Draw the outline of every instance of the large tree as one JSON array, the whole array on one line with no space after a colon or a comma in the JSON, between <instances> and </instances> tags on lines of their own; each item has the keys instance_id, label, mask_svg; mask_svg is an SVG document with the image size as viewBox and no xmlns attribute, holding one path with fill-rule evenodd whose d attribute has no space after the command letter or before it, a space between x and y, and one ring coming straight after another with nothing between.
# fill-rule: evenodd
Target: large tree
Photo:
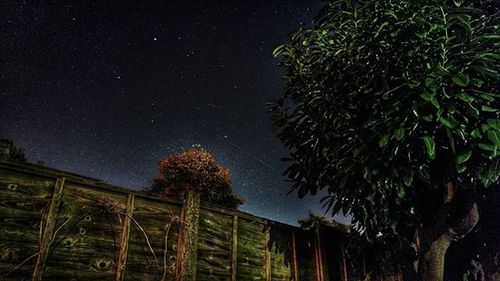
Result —
<instances>
[{"instance_id":1,"label":"large tree","mask_svg":"<svg viewBox=\"0 0 500 281\"><path fill-rule=\"evenodd\" d=\"M208 152L199 146L193 146L193 148L168 156L159 161L159 174L155 179L151 191L155 194L161 196L177 196L181 191L190 190L196 190L201 192L201 199L207 202L213 203L230 208L238 208L244 201L240 198L232 194L232 185L229 171L217 162L215 158Z\"/></svg>"},{"instance_id":2,"label":"large tree","mask_svg":"<svg viewBox=\"0 0 500 281\"><path fill-rule=\"evenodd\" d=\"M476 198L477 192L499 179L500 134L498 76L500 38L498 4L495 0L455 1L415 1L395 0L345 1L328 1L311 28L303 28L291 34L287 42L275 49L286 72L285 96L270 107L279 138L291 150L289 167L286 173L293 181L299 196L314 194L320 189L328 189L325 205L334 213L341 211L351 216L355 226L366 240L375 243L382 240L395 241L397 245L412 245L417 254L416 275L422 280L442 280L445 253L450 243L470 232L479 219Z\"/></svg>"}]
</instances>

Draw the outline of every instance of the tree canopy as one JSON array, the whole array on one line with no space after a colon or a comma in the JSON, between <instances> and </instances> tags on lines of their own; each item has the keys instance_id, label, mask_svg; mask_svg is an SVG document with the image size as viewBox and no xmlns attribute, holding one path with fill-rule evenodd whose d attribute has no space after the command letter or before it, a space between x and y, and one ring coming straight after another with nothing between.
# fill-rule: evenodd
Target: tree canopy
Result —
<instances>
[{"instance_id":1,"label":"tree canopy","mask_svg":"<svg viewBox=\"0 0 500 281\"><path fill-rule=\"evenodd\" d=\"M16 147L13 142L13 141L6 139L0 139L0 159L3 160L8 160L13 161L24 162L26 161L25 152L23 148Z\"/></svg>"},{"instance_id":2,"label":"tree canopy","mask_svg":"<svg viewBox=\"0 0 500 281\"><path fill-rule=\"evenodd\" d=\"M196 190L202 192L201 196L202 200L231 208L238 208L244 201L240 198L232 195L232 186L229 171L217 162L215 158L208 152L199 146L193 146L193 148L166 157L159 161L159 176L156 177L151 191L156 194L162 196L174 196L183 190Z\"/></svg>"},{"instance_id":3,"label":"tree canopy","mask_svg":"<svg viewBox=\"0 0 500 281\"><path fill-rule=\"evenodd\" d=\"M322 200L331 212L351 215L354 224L369 242L384 237L413 237L415 230L433 223L442 207L452 201L471 205L470 195L498 180L499 173L500 133L498 80L499 52L499 15L495 1L430 1L375 0L369 1L328 1L311 28L303 28L291 34L287 42L276 48L274 54L281 57L281 64L286 70L285 96L270 106L274 125L282 142L291 150L289 167L286 171L300 197L315 193L320 189L328 189L328 196ZM446 225L450 225L449 215L445 214ZM464 218L458 213L454 219Z\"/></svg>"}]
</instances>

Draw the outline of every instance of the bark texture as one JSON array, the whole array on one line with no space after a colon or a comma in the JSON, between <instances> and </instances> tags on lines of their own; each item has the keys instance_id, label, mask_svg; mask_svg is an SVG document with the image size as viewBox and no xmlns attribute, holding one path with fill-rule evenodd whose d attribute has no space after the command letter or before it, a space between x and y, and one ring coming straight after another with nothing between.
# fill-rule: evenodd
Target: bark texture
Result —
<instances>
[{"instance_id":1,"label":"bark texture","mask_svg":"<svg viewBox=\"0 0 500 281\"><path fill-rule=\"evenodd\" d=\"M456 240L462 238L474 228L479 219L479 214L477 206L475 202L470 208L466 216L461 219L451 227L449 227L445 233L441 234L435 239L431 241L429 246L420 261L418 267L418 281L442 281L444 277L444 269L446 252L451 243ZM452 200L445 200L446 204Z\"/></svg>"}]
</instances>

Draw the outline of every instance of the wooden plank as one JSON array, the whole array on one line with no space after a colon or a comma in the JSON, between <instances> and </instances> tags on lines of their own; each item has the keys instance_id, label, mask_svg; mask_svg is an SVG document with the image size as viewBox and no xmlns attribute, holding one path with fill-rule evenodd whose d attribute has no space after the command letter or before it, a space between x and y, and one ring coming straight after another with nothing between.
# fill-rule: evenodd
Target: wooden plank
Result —
<instances>
[{"instance_id":1,"label":"wooden plank","mask_svg":"<svg viewBox=\"0 0 500 281\"><path fill-rule=\"evenodd\" d=\"M238 245L237 249L238 253L238 258L237 281L246 281L265 280L265 274L264 270L265 264L265 251L264 247L265 245L264 241L265 225L254 221L250 221L239 217L238 226Z\"/></svg>"},{"instance_id":2,"label":"wooden plank","mask_svg":"<svg viewBox=\"0 0 500 281\"><path fill-rule=\"evenodd\" d=\"M54 190L54 194L51 201L50 205L49 210L44 221L45 223L41 239L40 248L36 264L35 265L32 280L34 281L38 281L42 280L42 276L44 271L49 248L51 243L53 239L57 213L60 205L65 181L65 177L57 179Z\"/></svg>"},{"instance_id":3,"label":"wooden plank","mask_svg":"<svg viewBox=\"0 0 500 281\"><path fill-rule=\"evenodd\" d=\"M0 280L31 280L40 249L41 227L44 218L54 193L55 179L30 175L26 175L18 172L0 168Z\"/></svg>"},{"instance_id":4,"label":"wooden plank","mask_svg":"<svg viewBox=\"0 0 500 281\"><path fill-rule=\"evenodd\" d=\"M126 212L127 199L126 195L80 185L76 185L66 180L64 190L64 199L61 203L57 217L57 226L60 230L54 235L55 239L47 259L45 272L43 276L44 280L65 280L84 281L91 280L114 281L116 274L116 263L118 259L120 238L123 221L123 216Z\"/></svg>"},{"instance_id":5,"label":"wooden plank","mask_svg":"<svg viewBox=\"0 0 500 281\"><path fill-rule=\"evenodd\" d=\"M298 281L299 280L298 275L299 272L298 269L297 250L296 245L296 235L294 230L292 233L292 246L293 262L294 280L294 281Z\"/></svg>"},{"instance_id":6,"label":"wooden plank","mask_svg":"<svg viewBox=\"0 0 500 281\"><path fill-rule=\"evenodd\" d=\"M270 239L269 246L270 252L271 274L271 281L293 281L294 276L293 269L292 241L292 232L290 232L288 228L274 227L270 227Z\"/></svg>"},{"instance_id":7,"label":"wooden plank","mask_svg":"<svg viewBox=\"0 0 500 281\"><path fill-rule=\"evenodd\" d=\"M238 225L238 216L234 215L233 218L232 238L231 257L231 279L232 281L236 281L237 279L237 253Z\"/></svg>"},{"instance_id":8,"label":"wooden plank","mask_svg":"<svg viewBox=\"0 0 500 281\"><path fill-rule=\"evenodd\" d=\"M265 264L264 262L265 268L265 280L267 281L271 281L271 268L270 253L270 249L269 245L270 241L270 230L269 226L266 225L265 232L265 240L264 238L265 244L265 248L264 246L265 252Z\"/></svg>"},{"instance_id":9,"label":"wooden plank","mask_svg":"<svg viewBox=\"0 0 500 281\"><path fill-rule=\"evenodd\" d=\"M180 209L177 205L173 205L165 202L152 201L141 197L135 196L133 218L142 227L142 231L132 220L129 239L126 269L124 276L124 281L162 281L175 279L175 274L178 234L178 217ZM149 240L151 248L147 245Z\"/></svg>"},{"instance_id":10,"label":"wooden plank","mask_svg":"<svg viewBox=\"0 0 500 281\"><path fill-rule=\"evenodd\" d=\"M347 264L345 256L345 252L343 246L342 248L342 267L343 277L343 281L348 281L348 277Z\"/></svg>"},{"instance_id":11,"label":"wooden plank","mask_svg":"<svg viewBox=\"0 0 500 281\"><path fill-rule=\"evenodd\" d=\"M315 242L316 248L316 252L317 268L318 272L317 277L318 281L323 281L324 279L323 261L322 256L321 246L320 235L319 231L316 231L316 244Z\"/></svg>"},{"instance_id":12,"label":"wooden plank","mask_svg":"<svg viewBox=\"0 0 500 281\"><path fill-rule=\"evenodd\" d=\"M24 163L0 160L0 168L11 171L23 174L26 178L30 175L35 175L55 179L62 177L66 178L65 182L81 185L80 187L87 188L93 188L116 193L121 195L126 194L132 194L136 196L154 201L167 202L172 204L181 205L181 201L173 197L162 197L152 196L143 192L120 186L109 184L101 180L56 169L26 162Z\"/></svg>"},{"instance_id":13,"label":"wooden plank","mask_svg":"<svg viewBox=\"0 0 500 281\"><path fill-rule=\"evenodd\" d=\"M121 233L119 244L119 254L117 263L116 268L116 276L115 281L123 281L123 276L125 269L127 257L128 249L128 242L130 233L130 229L131 219L133 215L134 195L129 194L128 197L126 209L126 214L124 218Z\"/></svg>"},{"instance_id":14,"label":"wooden plank","mask_svg":"<svg viewBox=\"0 0 500 281\"><path fill-rule=\"evenodd\" d=\"M222 280L229 281L231 277L231 259L233 223L233 217L205 211L200 214L199 227L198 244L197 281L213 280Z\"/></svg>"}]
</instances>

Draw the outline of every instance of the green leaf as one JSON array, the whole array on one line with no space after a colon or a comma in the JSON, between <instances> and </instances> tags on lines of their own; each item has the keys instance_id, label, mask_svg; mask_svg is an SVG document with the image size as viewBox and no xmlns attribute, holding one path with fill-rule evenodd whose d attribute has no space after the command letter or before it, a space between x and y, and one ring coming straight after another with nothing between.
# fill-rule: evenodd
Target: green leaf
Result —
<instances>
[{"instance_id":1,"label":"green leaf","mask_svg":"<svg viewBox=\"0 0 500 281\"><path fill-rule=\"evenodd\" d=\"M485 52L487 53L482 53L477 55L476 57L482 59L484 59L488 61L500 60L500 54L496 53Z\"/></svg>"},{"instance_id":2,"label":"green leaf","mask_svg":"<svg viewBox=\"0 0 500 281\"><path fill-rule=\"evenodd\" d=\"M472 154L472 151L470 150L467 151L462 153L458 156L456 161L457 161L458 164L460 164L464 163L469 160Z\"/></svg>"},{"instance_id":3,"label":"green leaf","mask_svg":"<svg viewBox=\"0 0 500 281\"><path fill-rule=\"evenodd\" d=\"M497 112L498 110L494 108L484 105L481 107L482 112L483 111L488 112Z\"/></svg>"},{"instance_id":4,"label":"green leaf","mask_svg":"<svg viewBox=\"0 0 500 281\"><path fill-rule=\"evenodd\" d=\"M410 187L413 181L413 173L409 174L403 176L404 184L409 187Z\"/></svg>"},{"instance_id":5,"label":"green leaf","mask_svg":"<svg viewBox=\"0 0 500 281\"><path fill-rule=\"evenodd\" d=\"M406 194L406 191L404 187L399 185L397 187L397 193L399 198L404 198Z\"/></svg>"},{"instance_id":6,"label":"green leaf","mask_svg":"<svg viewBox=\"0 0 500 281\"><path fill-rule=\"evenodd\" d=\"M378 146L382 148L384 147L388 144L389 138L389 134L385 134L379 141L378 145L380 145Z\"/></svg>"},{"instance_id":7,"label":"green leaf","mask_svg":"<svg viewBox=\"0 0 500 281\"><path fill-rule=\"evenodd\" d=\"M430 93L424 92L426 93L423 93L419 96L426 101L430 101L433 97L434 96Z\"/></svg>"},{"instance_id":8,"label":"green leaf","mask_svg":"<svg viewBox=\"0 0 500 281\"><path fill-rule=\"evenodd\" d=\"M427 157L431 160L433 160L435 157L435 143L434 139L430 136L424 136L423 139L425 145Z\"/></svg>"},{"instance_id":9,"label":"green leaf","mask_svg":"<svg viewBox=\"0 0 500 281\"><path fill-rule=\"evenodd\" d=\"M369 169L370 168L364 167L363 170L363 178L369 182L371 182L372 175Z\"/></svg>"},{"instance_id":10,"label":"green leaf","mask_svg":"<svg viewBox=\"0 0 500 281\"><path fill-rule=\"evenodd\" d=\"M436 64L437 72L438 74L442 76L445 76L449 74L448 70L439 64L437 66Z\"/></svg>"},{"instance_id":11,"label":"green leaf","mask_svg":"<svg viewBox=\"0 0 500 281\"><path fill-rule=\"evenodd\" d=\"M433 106L437 109L440 109L440 106L435 96L432 96L431 100L430 101Z\"/></svg>"},{"instance_id":12,"label":"green leaf","mask_svg":"<svg viewBox=\"0 0 500 281\"><path fill-rule=\"evenodd\" d=\"M489 152L488 155L491 159L492 159L498 156L500 151L499 150L499 146L497 145L493 145L481 143L477 145L479 146L478 147L485 151Z\"/></svg>"},{"instance_id":13,"label":"green leaf","mask_svg":"<svg viewBox=\"0 0 500 281\"><path fill-rule=\"evenodd\" d=\"M458 94L457 97L467 103L469 103L475 100L474 99L474 98L467 94L468 93L462 92Z\"/></svg>"},{"instance_id":14,"label":"green leaf","mask_svg":"<svg viewBox=\"0 0 500 281\"><path fill-rule=\"evenodd\" d=\"M472 67L474 69L480 73L485 77L489 77L489 78L497 80L498 79L498 75L497 71L492 69L485 66L481 66L477 65Z\"/></svg>"},{"instance_id":15,"label":"green leaf","mask_svg":"<svg viewBox=\"0 0 500 281\"><path fill-rule=\"evenodd\" d=\"M467 168L467 166L465 165L460 165L460 164L456 166L457 172L459 173L463 173Z\"/></svg>"},{"instance_id":16,"label":"green leaf","mask_svg":"<svg viewBox=\"0 0 500 281\"><path fill-rule=\"evenodd\" d=\"M422 118L423 120L429 122L431 122L433 120L433 116L434 115L430 114L426 116L423 116Z\"/></svg>"},{"instance_id":17,"label":"green leaf","mask_svg":"<svg viewBox=\"0 0 500 281\"><path fill-rule=\"evenodd\" d=\"M405 129L403 127L399 127L401 128L396 129L394 133L395 138L399 141L404 138L405 133Z\"/></svg>"},{"instance_id":18,"label":"green leaf","mask_svg":"<svg viewBox=\"0 0 500 281\"><path fill-rule=\"evenodd\" d=\"M322 154L324 158L325 156L325 158L329 156L329 149L328 147L324 147L322 150Z\"/></svg>"},{"instance_id":19,"label":"green leaf","mask_svg":"<svg viewBox=\"0 0 500 281\"><path fill-rule=\"evenodd\" d=\"M482 150L489 151L493 151L493 153L496 149L495 146L482 143L481 143L477 145L479 146L478 147L482 149Z\"/></svg>"},{"instance_id":20,"label":"green leaf","mask_svg":"<svg viewBox=\"0 0 500 281\"><path fill-rule=\"evenodd\" d=\"M467 103L465 106L466 110L466 113L471 117L476 119L479 118L479 114L480 114L479 110L472 105L471 103Z\"/></svg>"},{"instance_id":21,"label":"green leaf","mask_svg":"<svg viewBox=\"0 0 500 281\"><path fill-rule=\"evenodd\" d=\"M496 146L500 146L500 133L497 131L493 130L489 130L487 133L488 139L492 141L495 145Z\"/></svg>"},{"instance_id":22,"label":"green leaf","mask_svg":"<svg viewBox=\"0 0 500 281\"><path fill-rule=\"evenodd\" d=\"M280 45L278 46L274 49L272 54L273 54L274 57L276 57L282 54L283 50L284 52L285 45Z\"/></svg>"},{"instance_id":23,"label":"green leaf","mask_svg":"<svg viewBox=\"0 0 500 281\"><path fill-rule=\"evenodd\" d=\"M445 126L451 129L455 128L457 124L456 120L446 118L442 116L439 118L439 122Z\"/></svg>"},{"instance_id":24,"label":"green leaf","mask_svg":"<svg viewBox=\"0 0 500 281\"><path fill-rule=\"evenodd\" d=\"M471 132L471 136L474 138L478 138L481 137L481 131L479 129L475 129Z\"/></svg>"},{"instance_id":25,"label":"green leaf","mask_svg":"<svg viewBox=\"0 0 500 281\"><path fill-rule=\"evenodd\" d=\"M500 40L500 34L487 34L480 37L488 39L493 39Z\"/></svg>"},{"instance_id":26,"label":"green leaf","mask_svg":"<svg viewBox=\"0 0 500 281\"><path fill-rule=\"evenodd\" d=\"M452 77L452 81L457 85L461 87L465 87L469 84L470 80L468 75L463 73L458 73L458 74Z\"/></svg>"},{"instance_id":27,"label":"green leaf","mask_svg":"<svg viewBox=\"0 0 500 281\"><path fill-rule=\"evenodd\" d=\"M433 77L426 77L424 83L425 87L428 87L433 83L434 79Z\"/></svg>"},{"instance_id":28,"label":"green leaf","mask_svg":"<svg viewBox=\"0 0 500 281\"><path fill-rule=\"evenodd\" d=\"M500 131L500 119L487 119L487 124L491 127L498 131Z\"/></svg>"}]
</instances>

